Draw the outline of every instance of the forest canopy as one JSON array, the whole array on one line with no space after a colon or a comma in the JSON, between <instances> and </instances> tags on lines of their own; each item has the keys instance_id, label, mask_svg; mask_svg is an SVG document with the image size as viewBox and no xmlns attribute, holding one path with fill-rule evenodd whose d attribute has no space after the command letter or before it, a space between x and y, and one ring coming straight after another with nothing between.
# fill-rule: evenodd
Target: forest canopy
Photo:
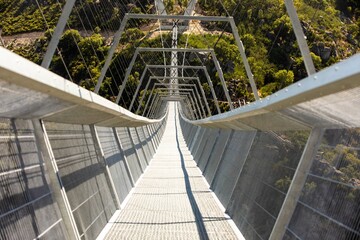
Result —
<instances>
[{"instance_id":1,"label":"forest canopy","mask_svg":"<svg viewBox=\"0 0 360 240\"><path fill-rule=\"evenodd\" d=\"M283 0L244 0L240 1L228 0L199 0L196 7L196 14L219 16L233 15L251 67L260 97L265 97L307 76L303 62ZM111 35L118 29L125 12L140 13L156 13L154 2L149 0L136 1L80 0L77 1L59 45L59 52L54 56L51 66L51 70L89 89L94 89L111 42ZM359 52L360 44L360 2L356 0L293 0L310 48L315 67L319 70ZM9 43L7 47L37 63L41 62L52 32L60 15L64 0L0 0L0 26L3 36L10 37L20 33L45 32L41 37L27 44L18 44L15 40ZM203 22L199 24L204 31L201 35L195 32L180 35L178 47L203 48L214 48L222 68L232 101L253 101L254 97L240 56L229 26L223 23L209 23ZM161 41L171 41L170 36L148 35L148 27L156 23L146 20L135 20L125 31L114 59L120 59L125 65L130 63L134 46L160 46ZM112 73L107 74L100 93L106 98L114 100L126 71L112 68ZM189 1L166 0L165 5L168 12L182 13ZM217 91L222 91L219 77L209 59L207 59L209 73ZM144 67L140 64L136 64L130 78L130 85L135 86ZM204 73L199 73L204 89L210 99L211 97ZM199 58L189 59L189 63L198 64ZM220 95L219 101L226 100L224 95ZM124 99L124 105L129 104L130 99ZM229 109L225 102L222 110Z\"/></svg>"}]
</instances>

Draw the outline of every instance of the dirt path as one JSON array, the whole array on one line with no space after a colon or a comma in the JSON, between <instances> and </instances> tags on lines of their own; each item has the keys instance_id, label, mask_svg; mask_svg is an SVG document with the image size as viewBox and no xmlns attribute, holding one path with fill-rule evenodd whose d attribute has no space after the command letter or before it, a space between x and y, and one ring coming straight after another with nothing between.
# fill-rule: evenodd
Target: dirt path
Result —
<instances>
[{"instance_id":1,"label":"dirt path","mask_svg":"<svg viewBox=\"0 0 360 240\"><path fill-rule=\"evenodd\" d=\"M0 35L5 46L12 44L26 45L32 43L37 39L44 36L44 32L34 32L24 33L8 36L1 36L1 30ZM210 31L202 27L199 20L191 20L189 24L189 28L182 34L213 34L217 35L221 34L221 31ZM161 32L166 33L170 33L169 29L160 31L158 23L152 23L146 26L142 26L140 29L146 32L150 32L147 37L150 38L155 38L159 36ZM102 32L101 35L106 39L110 41L115 32ZM84 37L90 36L92 33L89 31L80 31L80 34ZM224 34L230 34L229 32ZM195 14L199 16L201 15Z\"/></svg>"}]
</instances>

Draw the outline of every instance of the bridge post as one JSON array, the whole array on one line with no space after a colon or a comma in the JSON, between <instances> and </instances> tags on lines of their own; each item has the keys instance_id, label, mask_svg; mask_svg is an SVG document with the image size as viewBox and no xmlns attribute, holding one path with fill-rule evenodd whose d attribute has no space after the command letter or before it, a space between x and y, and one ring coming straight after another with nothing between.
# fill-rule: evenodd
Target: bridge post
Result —
<instances>
[{"instance_id":1,"label":"bridge post","mask_svg":"<svg viewBox=\"0 0 360 240\"><path fill-rule=\"evenodd\" d=\"M148 98L144 107L144 109L142 115L143 116L145 116L148 105L149 104L152 97L155 86L153 86L153 87ZM152 99L152 103L154 100L155 99ZM139 108L138 109L139 111Z\"/></svg>"},{"instance_id":2,"label":"bridge post","mask_svg":"<svg viewBox=\"0 0 360 240\"><path fill-rule=\"evenodd\" d=\"M47 50L42 61L41 66L47 69L48 69L51 63L54 54L57 48L59 41L64 30L76 0L67 0L63 9L59 20L53 33L49 44L47 48Z\"/></svg>"},{"instance_id":3,"label":"bridge post","mask_svg":"<svg viewBox=\"0 0 360 240\"><path fill-rule=\"evenodd\" d=\"M189 111L188 109L193 109L192 106L190 97L189 96L184 100L186 100L188 107L188 108L187 111L191 113L190 114L192 118L192 120L196 120L196 115L195 117L194 111Z\"/></svg>"},{"instance_id":4,"label":"bridge post","mask_svg":"<svg viewBox=\"0 0 360 240\"><path fill-rule=\"evenodd\" d=\"M251 71L251 68L248 61L245 53L245 49L243 44L239 36L238 30L234 20L232 17L230 20L230 23L234 37L236 43L238 47L243 63L245 67L246 73L250 83L254 96L255 100L259 100L259 97L257 87L255 82L254 77Z\"/></svg>"},{"instance_id":5,"label":"bridge post","mask_svg":"<svg viewBox=\"0 0 360 240\"><path fill-rule=\"evenodd\" d=\"M129 111L131 111L135 102L136 98L138 94L144 78L148 69L148 68L147 64L141 76L140 81L137 87L134 95L131 102L129 109ZM140 105L140 102L139 103Z\"/></svg>"},{"instance_id":6,"label":"bridge post","mask_svg":"<svg viewBox=\"0 0 360 240\"><path fill-rule=\"evenodd\" d=\"M120 139L116 128L114 126L112 129L115 137L116 143L122 155L123 156L125 169L127 173L130 177L130 181L133 188L135 186L135 182L129 167L128 161L126 156L123 150L124 149L123 147Z\"/></svg>"},{"instance_id":7,"label":"bridge post","mask_svg":"<svg viewBox=\"0 0 360 240\"><path fill-rule=\"evenodd\" d=\"M150 117L152 113L153 109L153 106L156 105L159 100L158 93L155 93L149 108L148 109L148 114L147 112L146 117Z\"/></svg>"},{"instance_id":8,"label":"bridge post","mask_svg":"<svg viewBox=\"0 0 360 240\"><path fill-rule=\"evenodd\" d=\"M201 93L202 96L204 100L206 108L210 116L212 116L212 114L207 100L206 97L204 90L201 85L200 79L198 77L197 79Z\"/></svg>"},{"instance_id":9,"label":"bridge post","mask_svg":"<svg viewBox=\"0 0 360 240\"><path fill-rule=\"evenodd\" d=\"M192 153L193 151L194 145L197 141L198 136L200 132L201 127L197 127L196 130L196 132L193 139L190 144L189 149Z\"/></svg>"},{"instance_id":10,"label":"bridge post","mask_svg":"<svg viewBox=\"0 0 360 240\"><path fill-rule=\"evenodd\" d=\"M203 70L204 68L205 75L206 77L211 90L212 95L214 100L215 105L219 114L221 113L221 112L216 94L214 90L213 84L210 77L206 67L204 65Z\"/></svg>"},{"instance_id":11,"label":"bridge post","mask_svg":"<svg viewBox=\"0 0 360 240\"><path fill-rule=\"evenodd\" d=\"M243 158L244 160L240 167L240 169L236 177L235 183L231 191L229 201L234 193L238 182L240 178L241 174L245 164L248 157L253 144L256 137L257 131L254 131L252 136L249 136L250 139L247 139L249 143L248 147L244 149L244 158ZM225 207L227 207L226 205ZM229 206L229 203L228 204Z\"/></svg>"},{"instance_id":12,"label":"bridge post","mask_svg":"<svg viewBox=\"0 0 360 240\"><path fill-rule=\"evenodd\" d=\"M202 118L201 117L201 113L199 107L199 106L195 100L194 96L189 93L189 99L191 100L193 107L194 105L194 110L198 109L196 110L198 111L194 111L197 118L198 119Z\"/></svg>"},{"instance_id":13,"label":"bridge post","mask_svg":"<svg viewBox=\"0 0 360 240\"><path fill-rule=\"evenodd\" d=\"M185 109L187 113L187 114L191 115L191 116L193 120L197 119L195 113L194 115L195 109L192 108L196 106L192 105L191 100L189 94L184 93L183 95L185 96L184 102L187 106L187 108L185 108ZM190 108L193 111L189 111Z\"/></svg>"},{"instance_id":14,"label":"bridge post","mask_svg":"<svg viewBox=\"0 0 360 240\"><path fill-rule=\"evenodd\" d=\"M140 112L141 105L144 100L147 90L150 84L150 81L148 81L145 88L143 92L143 94L139 102L139 104L135 113L138 114L139 110Z\"/></svg>"},{"instance_id":15,"label":"bridge post","mask_svg":"<svg viewBox=\"0 0 360 240\"><path fill-rule=\"evenodd\" d=\"M51 146L45 127L41 119L33 119L32 122L34 129L34 133L37 147L40 153L39 157L46 167L49 178L49 186L51 190L53 199L58 205L63 222L70 239L80 240L80 236L72 210L65 190L53 152Z\"/></svg>"},{"instance_id":16,"label":"bridge post","mask_svg":"<svg viewBox=\"0 0 360 240\"><path fill-rule=\"evenodd\" d=\"M302 55L307 72L308 75L313 75L311 74L317 73L316 72L313 61L311 57L309 48L307 43L305 34L304 33L299 19L294 5L293 0L285 0L285 5L292 24L295 35Z\"/></svg>"},{"instance_id":17,"label":"bridge post","mask_svg":"<svg viewBox=\"0 0 360 240\"><path fill-rule=\"evenodd\" d=\"M163 103L163 101L161 97L159 97L159 101L155 108L154 107L153 116L152 114L153 118L156 118L160 115L157 115L161 109L161 107Z\"/></svg>"},{"instance_id":18,"label":"bridge post","mask_svg":"<svg viewBox=\"0 0 360 240\"><path fill-rule=\"evenodd\" d=\"M111 63L117 47L121 38L123 32L124 32L126 25L128 21L128 16L126 13L117 32L116 32L114 36L113 41L106 57L106 59L104 65L101 70L101 74L100 75L97 83L94 90L95 93L98 93L100 89L102 83L105 77L107 71L110 66Z\"/></svg>"},{"instance_id":19,"label":"bridge post","mask_svg":"<svg viewBox=\"0 0 360 240\"><path fill-rule=\"evenodd\" d=\"M206 117L206 113L204 107L203 103L202 105L201 102L201 98L198 90L196 86L193 84L193 86L195 90L196 96L197 96L196 100L200 106L202 111L203 116L204 118Z\"/></svg>"},{"instance_id":20,"label":"bridge post","mask_svg":"<svg viewBox=\"0 0 360 240\"><path fill-rule=\"evenodd\" d=\"M150 106L149 111L147 117L152 118L156 117L155 116L155 113L159 106L160 103L161 105L161 96L160 98L159 94L156 93L155 97L155 101L154 101L153 105Z\"/></svg>"},{"instance_id":21,"label":"bridge post","mask_svg":"<svg viewBox=\"0 0 360 240\"><path fill-rule=\"evenodd\" d=\"M142 129L144 133L146 138L148 137L150 138L150 142L153 150L153 152L149 146L149 149L151 155L155 154L156 149L154 144L153 139L151 136L148 126L149 125L146 125L142 127Z\"/></svg>"},{"instance_id":22,"label":"bridge post","mask_svg":"<svg viewBox=\"0 0 360 240\"><path fill-rule=\"evenodd\" d=\"M189 111L193 119L194 120L198 119L198 115L195 108L196 107L189 93L185 93L186 97L187 96L185 100L187 101L188 110L189 109L193 110L191 111Z\"/></svg>"},{"instance_id":23,"label":"bridge post","mask_svg":"<svg viewBox=\"0 0 360 240\"><path fill-rule=\"evenodd\" d=\"M219 156L219 161L217 163L213 177L211 183L209 183L211 189L213 190L214 186L215 179L216 179L218 175L219 167L221 163L223 160L223 156L226 151L228 148L228 143L233 137L235 130L231 130L230 134L228 135L226 139L226 144L225 142L224 147L221 152ZM221 132L221 129L220 130Z\"/></svg>"},{"instance_id":24,"label":"bridge post","mask_svg":"<svg viewBox=\"0 0 360 240\"><path fill-rule=\"evenodd\" d=\"M135 128L135 132L137 137L139 140L139 144L141 145L141 149L145 158L146 163L149 164L148 157L150 156L146 156L150 154L146 153L145 148L145 144L143 144L140 138L140 136L137 128Z\"/></svg>"},{"instance_id":25,"label":"bridge post","mask_svg":"<svg viewBox=\"0 0 360 240\"><path fill-rule=\"evenodd\" d=\"M211 51L211 54L216 68L219 74L220 81L221 81L224 92L225 95L228 102L229 102L230 110L233 110L234 108L229 94L225 80L223 75L223 71L222 70L219 62L214 51Z\"/></svg>"},{"instance_id":26,"label":"bridge post","mask_svg":"<svg viewBox=\"0 0 360 240\"><path fill-rule=\"evenodd\" d=\"M112 178L111 173L104 154L98 134L96 128L92 123L91 125L89 125L96 153L100 160L99 162L101 167L103 168L106 181L108 185L115 205L117 209L120 209L121 204L115 186L114 182Z\"/></svg>"},{"instance_id":27,"label":"bridge post","mask_svg":"<svg viewBox=\"0 0 360 240\"><path fill-rule=\"evenodd\" d=\"M126 127L126 128L128 132L130 142L132 146L135 151L134 151L135 153L135 157L136 155L138 165L139 165L142 172L143 173L145 169L143 169L143 166L141 164L140 159L137 148L136 147L134 141L132 137L131 132L129 127Z\"/></svg>"},{"instance_id":28,"label":"bridge post","mask_svg":"<svg viewBox=\"0 0 360 240\"><path fill-rule=\"evenodd\" d=\"M129 65L127 69L126 74L123 81L118 94L116 99L116 103L119 104L122 94L126 87L126 85L128 81L130 75L136 60L139 53L139 49L137 47L135 51L135 52Z\"/></svg>"},{"instance_id":29,"label":"bridge post","mask_svg":"<svg viewBox=\"0 0 360 240\"><path fill-rule=\"evenodd\" d=\"M148 128L149 134L149 135L153 137L150 138L154 141L152 141L154 145L154 149L156 150L160 142L160 140L157 135L154 128L154 125L147 125L146 127Z\"/></svg>"},{"instance_id":30,"label":"bridge post","mask_svg":"<svg viewBox=\"0 0 360 240\"><path fill-rule=\"evenodd\" d=\"M301 196L302 190L306 180L308 171L309 171L320 144L324 133L324 129L320 128L313 128L308 139L300 160L287 193L284 201L273 228L269 240L275 240L282 239L285 233L287 227L290 222L292 216L297 204L298 199Z\"/></svg>"}]
</instances>

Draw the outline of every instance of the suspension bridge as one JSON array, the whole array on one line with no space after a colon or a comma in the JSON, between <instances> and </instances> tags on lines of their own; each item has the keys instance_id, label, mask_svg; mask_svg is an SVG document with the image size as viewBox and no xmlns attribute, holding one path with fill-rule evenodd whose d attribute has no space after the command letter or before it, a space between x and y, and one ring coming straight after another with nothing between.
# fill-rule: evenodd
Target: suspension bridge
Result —
<instances>
[{"instance_id":1,"label":"suspension bridge","mask_svg":"<svg viewBox=\"0 0 360 240\"><path fill-rule=\"evenodd\" d=\"M0 239L273 239L360 239L360 227L359 131L360 123L360 55L356 54L317 72L314 65L302 26L292 0L285 0L286 10L291 22L308 77L261 99L234 17L229 16L202 16L194 14L196 0L191 0L182 15L170 15L161 0L155 0L156 14L124 13L105 55L96 82L87 89L49 70L56 54L64 62L59 43L76 4L76 0L67 0L63 7L40 66L0 46ZM180 41L181 36L188 36L192 29L201 28L197 23L218 22L225 24L233 38L239 60L244 68L254 101L233 101L222 67L214 48L189 48ZM156 30L149 31L149 35L160 34L161 46L146 46L136 43L127 62L117 56L129 25L134 27L141 20L154 25ZM104 84L115 85L111 98L101 95ZM107 80L118 71L122 71L124 78L109 84ZM130 87L135 71L141 66L137 84ZM215 87L212 71L216 71L218 83ZM85 65L89 64L85 55L81 53ZM199 64L190 64L192 58ZM204 82L209 88L207 92L204 88ZM222 107L225 102L229 110ZM171 41L165 41L166 34Z\"/></svg>"}]
</instances>

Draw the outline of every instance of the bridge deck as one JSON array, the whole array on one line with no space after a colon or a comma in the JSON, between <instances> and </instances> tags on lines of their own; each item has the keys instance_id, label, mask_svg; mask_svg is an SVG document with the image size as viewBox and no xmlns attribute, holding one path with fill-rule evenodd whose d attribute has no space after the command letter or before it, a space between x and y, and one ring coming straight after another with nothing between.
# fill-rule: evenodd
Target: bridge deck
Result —
<instances>
[{"instance_id":1,"label":"bridge deck","mask_svg":"<svg viewBox=\"0 0 360 240\"><path fill-rule=\"evenodd\" d=\"M108 224L112 225L105 238L106 239L238 239L239 237L231 226L231 220L226 216L217 202L201 174L187 147L183 138L177 114L176 116L172 105L169 110L168 122L165 132L158 150L145 173L136 186L133 193L115 221Z\"/></svg>"}]
</instances>

